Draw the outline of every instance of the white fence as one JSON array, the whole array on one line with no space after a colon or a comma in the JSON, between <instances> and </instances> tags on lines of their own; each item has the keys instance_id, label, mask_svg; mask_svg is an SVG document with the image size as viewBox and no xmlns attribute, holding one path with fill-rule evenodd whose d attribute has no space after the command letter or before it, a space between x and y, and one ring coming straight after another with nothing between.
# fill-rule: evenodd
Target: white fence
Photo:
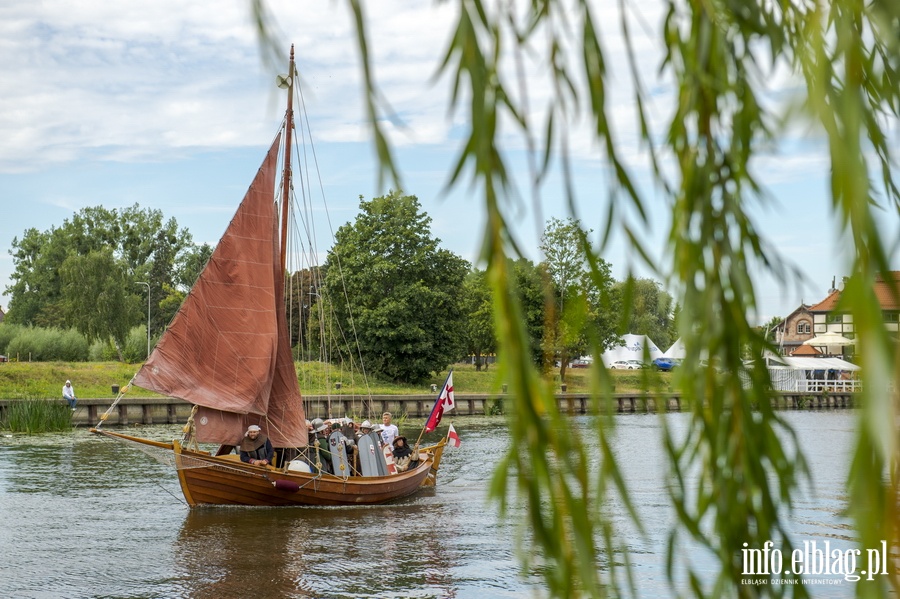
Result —
<instances>
[{"instance_id":1,"label":"white fence","mask_svg":"<svg viewBox=\"0 0 900 599\"><path fill-rule=\"evenodd\" d=\"M798 382L798 386L796 390L815 393L820 393L824 391L831 392L855 392L863 390L861 381L852 379L846 380L841 379L835 380L814 380L803 380Z\"/></svg>"},{"instance_id":2,"label":"white fence","mask_svg":"<svg viewBox=\"0 0 900 599\"><path fill-rule=\"evenodd\" d=\"M823 370L810 370L787 368L768 368L774 390L784 392L819 393L826 392L843 393L862 391L862 382L847 372L831 372ZM752 383L746 373L742 371L740 377L744 386L749 387Z\"/></svg>"},{"instance_id":3,"label":"white fence","mask_svg":"<svg viewBox=\"0 0 900 599\"><path fill-rule=\"evenodd\" d=\"M833 392L851 392L862 391L861 381L852 377L848 371L814 370L775 368L769 368L769 373L775 390L790 392L801 392L820 393L824 391Z\"/></svg>"}]
</instances>

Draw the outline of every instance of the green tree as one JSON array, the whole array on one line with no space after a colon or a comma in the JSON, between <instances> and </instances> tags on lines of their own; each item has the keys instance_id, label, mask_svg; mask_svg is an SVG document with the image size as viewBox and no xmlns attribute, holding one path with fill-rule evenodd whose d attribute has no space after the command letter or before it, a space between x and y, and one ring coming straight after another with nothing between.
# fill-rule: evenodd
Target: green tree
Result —
<instances>
[{"instance_id":1,"label":"green tree","mask_svg":"<svg viewBox=\"0 0 900 599\"><path fill-rule=\"evenodd\" d=\"M674 317L674 301L670 294L664 290L659 282L649 278L630 278L614 286L625 309L621 313L628 319L623 332L641 335L646 335L664 351L677 339Z\"/></svg>"},{"instance_id":2,"label":"green tree","mask_svg":"<svg viewBox=\"0 0 900 599\"><path fill-rule=\"evenodd\" d=\"M137 312L137 303L128 286L128 278L125 265L115 259L110 248L98 250L91 250L85 255L72 255L64 261L59 271L63 285L64 299L63 304L67 319L75 324L75 328L90 341L112 339L115 345L120 362L124 360L123 352L129 330Z\"/></svg>"},{"instance_id":3,"label":"green tree","mask_svg":"<svg viewBox=\"0 0 900 599\"><path fill-rule=\"evenodd\" d=\"M10 317L14 323L53 327L77 326L66 318L74 314L64 309L65 298L59 273L63 263L73 255L85 257L94 252L109 250L127 275L126 290L133 299L146 301L146 292L131 283L141 280L150 284L151 304L151 328L162 331L171 315L160 311L159 305L179 283L178 274L184 275L193 264L208 256L208 245L194 251L189 231L179 228L175 219L165 220L161 211L141 208L136 205L119 210L101 207L84 207L61 225L43 233L33 229L27 230L21 239L14 238L10 251L16 269L12 276L13 284L5 289L10 295ZM131 327L145 322L138 313L128 315L134 318Z\"/></svg>"},{"instance_id":4,"label":"green tree","mask_svg":"<svg viewBox=\"0 0 900 599\"><path fill-rule=\"evenodd\" d=\"M564 303L566 293L577 287L581 282L586 269L587 262L585 248L587 236L594 231L584 231L580 222L570 217L565 220L561 220L554 217L547 221L539 246L543 253L548 272L560 298L560 302Z\"/></svg>"},{"instance_id":5,"label":"green tree","mask_svg":"<svg viewBox=\"0 0 900 599\"><path fill-rule=\"evenodd\" d=\"M363 362L368 370L401 382L419 382L444 369L463 354L464 314L459 294L469 265L465 260L439 247L439 240L431 237L430 218L422 212L417 198L392 191L387 195L359 203L361 212L353 223L342 226L337 232L335 245L329 253L325 267L325 288L339 326L346 333L355 334Z\"/></svg>"},{"instance_id":6,"label":"green tree","mask_svg":"<svg viewBox=\"0 0 900 599\"><path fill-rule=\"evenodd\" d=\"M546 320L544 337L545 365L549 367L555 360L559 362L560 381L565 381L566 370L570 361L588 353L598 355L615 340L616 319L603 307L609 304L613 281L610 266L605 260L598 257L593 265L596 276L590 277L588 257L590 250L588 235L593 231L584 231L579 221L571 218L564 220L551 218L547 224L539 246L545 257L544 263L550 284L545 292L546 310ZM594 339L594 350L590 349Z\"/></svg>"},{"instance_id":7,"label":"green tree","mask_svg":"<svg viewBox=\"0 0 900 599\"><path fill-rule=\"evenodd\" d=\"M462 293L463 309L464 313L466 354L474 357L477 372L481 370L483 365L487 369L487 364L483 362L483 356L496 353L496 338L493 325L493 308L490 290L486 278L486 272L475 269L468 273L463 284Z\"/></svg>"},{"instance_id":8,"label":"green tree","mask_svg":"<svg viewBox=\"0 0 900 599\"><path fill-rule=\"evenodd\" d=\"M174 283L176 276L176 267L175 263L177 250L176 239L172 237L164 230L159 230L153 238L152 247L152 261L147 264L144 281L150 284L149 295L150 305L150 323L151 331L162 331L168 324L172 315L165 314L159 307L167 296L167 291L174 289Z\"/></svg>"},{"instance_id":9,"label":"green tree","mask_svg":"<svg viewBox=\"0 0 900 599\"><path fill-rule=\"evenodd\" d=\"M61 300L59 276L59 267L66 258L66 249L57 243L52 242L57 235L55 228L44 233L32 228L25 231L21 239L15 237L12 242L10 252L16 269L11 277L13 283L5 289L10 296L8 313L5 318L6 322L17 324L32 324L44 327L58 327L63 325L63 312L60 305Z\"/></svg>"},{"instance_id":10,"label":"green tree","mask_svg":"<svg viewBox=\"0 0 900 599\"><path fill-rule=\"evenodd\" d=\"M155 306L157 310L155 320L151 317L151 338L158 340L179 309L187 294L179 288L175 288L168 285L164 284L162 288L162 298L154 302L151 296L151 308ZM146 337L146 325L144 325L144 333Z\"/></svg>"},{"instance_id":11,"label":"green tree","mask_svg":"<svg viewBox=\"0 0 900 599\"><path fill-rule=\"evenodd\" d=\"M208 244L188 245L175 257L174 262L169 258L176 247L161 245L160 256L167 258L162 260L155 259L147 276L151 285L151 330L157 334L152 335L157 340L176 314L188 292L196 281L210 257L214 248ZM159 290L155 288L154 283L159 285ZM171 239L170 234L164 238Z\"/></svg>"},{"instance_id":12,"label":"green tree","mask_svg":"<svg viewBox=\"0 0 900 599\"><path fill-rule=\"evenodd\" d=\"M186 291L192 287L204 267L212 254L214 248L206 243L199 245L192 245L186 248L181 254L175 274L174 281L176 288Z\"/></svg>"},{"instance_id":13,"label":"green tree","mask_svg":"<svg viewBox=\"0 0 900 599\"><path fill-rule=\"evenodd\" d=\"M777 343L778 339L777 340L776 330L779 325L784 321L783 317L774 316L759 328L759 332L771 343Z\"/></svg>"},{"instance_id":14,"label":"green tree","mask_svg":"<svg viewBox=\"0 0 900 599\"><path fill-rule=\"evenodd\" d=\"M289 329L292 336L291 342L303 359L310 359L313 354L309 332L311 325L315 332L318 328L318 319L313 325L310 320L314 312L316 302L320 296L319 291L321 284L319 270L306 268L296 272L291 275L285 287L286 305ZM316 348L321 347L320 342L316 341ZM318 341L319 335L314 335Z\"/></svg>"},{"instance_id":15,"label":"green tree","mask_svg":"<svg viewBox=\"0 0 900 599\"><path fill-rule=\"evenodd\" d=\"M542 268L524 257L516 260L508 259L508 268L512 289L521 307L523 332L527 341L528 354L533 365L540 366L544 365L544 339L546 332L545 323L546 301L546 273ZM502 325L506 315L497 313L496 294L494 294L495 330L498 330L498 324Z\"/></svg>"},{"instance_id":16,"label":"green tree","mask_svg":"<svg viewBox=\"0 0 900 599\"><path fill-rule=\"evenodd\" d=\"M542 268L524 257L517 260L510 260L511 285L522 306L523 319L533 364L538 365L543 363L543 347L545 332L545 295L544 291L546 274ZM495 306L487 278L487 272L475 269L468 274L464 286L463 296L467 325L467 352L471 355L482 355L497 352L496 320L494 312Z\"/></svg>"}]
</instances>

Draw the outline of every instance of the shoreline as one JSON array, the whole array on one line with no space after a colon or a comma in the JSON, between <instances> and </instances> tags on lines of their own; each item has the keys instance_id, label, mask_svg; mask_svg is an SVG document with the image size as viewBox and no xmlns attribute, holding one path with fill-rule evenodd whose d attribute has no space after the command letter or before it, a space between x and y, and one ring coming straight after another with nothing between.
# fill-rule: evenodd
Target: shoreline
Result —
<instances>
[{"instance_id":1,"label":"shoreline","mask_svg":"<svg viewBox=\"0 0 900 599\"><path fill-rule=\"evenodd\" d=\"M374 395L370 397L343 395L304 395L304 405L307 419L353 416L362 418L389 411L397 417L425 418L430 414L435 398L429 393L411 395ZM161 397L154 398L122 397L105 422L120 426L186 423L193 405L180 399ZM675 393L656 393L635 392L612 394L601 408L602 413L638 414L662 411L679 412L685 409L680 395ZM851 409L859 406L859 393L845 392L779 392L772 397L773 409L794 410ZM478 416L498 413L495 408L507 394L457 394L455 414L459 416ZM79 399L71 421L77 425L93 425L100 422L100 416L112 406L115 398ZM577 415L596 413L596 403L588 393L556 393L556 400L559 411L564 414ZM0 399L0 422L11 403L22 401L18 399Z\"/></svg>"}]
</instances>

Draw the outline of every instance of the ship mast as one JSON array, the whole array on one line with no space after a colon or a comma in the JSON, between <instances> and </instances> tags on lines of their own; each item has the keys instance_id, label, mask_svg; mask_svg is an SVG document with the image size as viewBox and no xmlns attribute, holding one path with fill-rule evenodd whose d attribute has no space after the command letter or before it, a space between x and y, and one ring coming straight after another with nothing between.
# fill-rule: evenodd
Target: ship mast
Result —
<instances>
[{"instance_id":1,"label":"ship mast","mask_svg":"<svg viewBox=\"0 0 900 599\"><path fill-rule=\"evenodd\" d=\"M288 97L285 121L285 134L284 165L281 210L281 243L280 248L281 272L283 277L286 267L287 239L289 202L292 182L291 177L292 134L293 126L293 112L292 107L295 70L294 55L294 45L292 44L290 52L289 69L287 80Z\"/></svg>"}]
</instances>

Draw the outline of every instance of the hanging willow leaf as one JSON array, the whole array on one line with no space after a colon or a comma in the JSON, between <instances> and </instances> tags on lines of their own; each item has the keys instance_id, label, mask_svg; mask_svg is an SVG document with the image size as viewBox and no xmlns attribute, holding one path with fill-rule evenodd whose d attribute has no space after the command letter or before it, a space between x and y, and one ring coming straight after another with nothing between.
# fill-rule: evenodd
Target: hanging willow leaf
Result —
<instances>
[{"instance_id":1,"label":"hanging willow leaf","mask_svg":"<svg viewBox=\"0 0 900 599\"><path fill-rule=\"evenodd\" d=\"M889 0L663 0L665 17L654 35L662 52L661 65L637 65L629 19L643 23L640 2L620 0L620 29L628 51L639 134L647 150L650 171L672 214L666 254L672 260L658 269L682 307L678 329L688 354L674 381L691 413L687 432L676 436L662 417L662 440L668 457L670 498L678 518L669 533L667 569L675 593L699 596L808 596L803 585L740 585L739 550L773 540L787 556L793 547L784 520L808 468L791 429L771 407L772 387L761 355L774 347L750 324L758 309L751 271L769 273L786 286L795 270L761 237L749 214L753 205L767 202L766 188L754 175L754 160L793 126L810 126L822 135L830 153L832 214L853 246L852 274L842 294L853 318L864 382L856 446L848 478L849 504L860 546L900 548L900 444L898 440L900 352L884 323L872 282L890 271L889 248L877 223L886 216L897 220L900 199L889 131L897 127L900 98L900 4ZM470 135L448 171L448 186L460 185L468 172L481 191L486 218L483 255L494 294L500 377L509 384L511 448L497 467L490 491L502 511L515 496L527 506L529 543L521 545L524 566L540 559L548 590L557 597L637 594L622 542L603 510L604 501L617 496L639 531L641 524L610 441L614 418L602 415L613 388L607 371L595 365L594 406L598 412L599 443L590 445L568 433L550 388L535 368L507 257L517 255L517 237L508 225L505 201L513 192L499 124L516 126L541 166L530 174L536 190L551 161L561 161L566 199L574 220L580 219L569 164L569 131L586 126L578 117L588 114L590 138L604 151L610 187L604 243L597 249L579 240L594 275L611 231L623 229L636 255L653 267L618 202L628 202L642 225L650 209L620 154L607 106L610 80L600 32L592 15L598 4L584 0L535 0L529 3L458 0L457 21L438 68L454 81L447 102L471 123ZM355 17L369 113L382 173L396 174L387 140L376 126L383 105L373 82L361 0L347 0ZM780 67L803 82L802 110L777 109L762 101L769 78ZM674 86L674 106L666 116L652 118L642 76L659 66L659 79ZM707 548L719 563L716 574L700 573L678 550L686 539ZM525 54L537 55L540 72L535 80L525 80L520 69L514 98L503 66ZM532 125L525 106L534 85L552 91L541 128ZM857 586L860 595L881 598L900 591L897 567L885 579ZM686 570L689 588L675 588L676 570ZM253 0L258 22L265 25L264 0ZM602 554L607 568L602 577L596 566ZM880 172L880 190L873 189L871 176ZM701 356L717 368L700 368Z\"/></svg>"}]
</instances>

